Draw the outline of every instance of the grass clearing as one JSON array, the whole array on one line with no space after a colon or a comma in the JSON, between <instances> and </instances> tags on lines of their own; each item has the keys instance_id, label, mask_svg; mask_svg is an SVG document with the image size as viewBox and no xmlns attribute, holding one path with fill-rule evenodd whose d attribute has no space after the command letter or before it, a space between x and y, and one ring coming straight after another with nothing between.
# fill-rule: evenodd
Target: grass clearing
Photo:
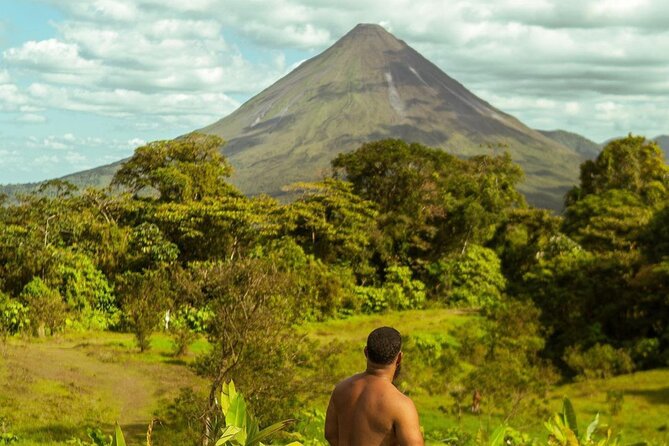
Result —
<instances>
[{"instance_id":1,"label":"grass clearing","mask_svg":"<svg viewBox=\"0 0 669 446\"><path fill-rule=\"evenodd\" d=\"M560 411L563 397L570 397L584 427L599 413L602 421L613 426L615 432L623 436L623 444L647 440L650 444L669 445L669 369L660 369L621 376L605 380L580 382L556 387L548 395L549 408L553 411ZM472 313L446 309L432 309L397 312L380 315L359 315L348 319L306 324L303 328L310 337L324 343L342 343L341 350L329 361L337 365L335 376L342 378L365 369L363 350L368 332L381 325L395 326L401 333L410 335L433 334L445 334L475 317ZM426 432L445 432L451 429L459 429L473 436L481 429L491 432L504 421L495 414L472 415L464 406L459 418L454 411L454 400L449 394L431 394L427 389L418 389L411 394L417 406L421 417L421 422ZM542 418L529 420L517 419L511 421L510 425L529 432L543 440L546 436ZM611 408L607 400L607 392L620 391L623 395L621 410L617 415L610 415ZM317 401L310 407L324 410L329 395L325 395ZM405 356L404 370L411 371L411 356Z\"/></svg>"},{"instance_id":2,"label":"grass clearing","mask_svg":"<svg viewBox=\"0 0 669 446\"><path fill-rule=\"evenodd\" d=\"M186 365L193 360L195 352L204 348L202 341L198 342L184 359L173 358L171 340L163 334L153 336L152 349L145 354L140 354L135 346L132 335L119 333L77 333L46 340L12 340L2 347L2 361L0 365L0 419L7 425L7 429L19 437L21 445L44 444L61 444L73 437L86 438L86 428L99 427L110 433L114 422L119 421L130 441L137 443L144 437L147 425L162 402L171 401L181 387L206 388L206 382L194 374Z\"/></svg>"},{"instance_id":3,"label":"grass clearing","mask_svg":"<svg viewBox=\"0 0 669 446\"><path fill-rule=\"evenodd\" d=\"M11 339L7 344L0 344L0 427L4 421L9 430L20 437L19 445L62 445L71 437L86 438L86 429L98 427L109 433L115 420L120 422L131 444L143 444L147 425L161 405L172 400L182 387L191 387L198 391L207 390L207 382L196 376L188 366L198 354L207 350L209 344L201 339L194 343L185 358L173 358L171 340L164 332L153 335L151 351L139 353L132 335L123 333L91 332L70 334L44 340ZM557 387L547 396L551 410L559 411L563 397L570 397L576 409L580 424L584 427L598 412L603 422L612 424L615 431L623 434L623 445L645 439L656 445L669 445L669 369L660 369L596 381L584 381ZM337 380L365 369L363 350L367 335L373 328L383 325L396 326L404 335L445 334L475 318L475 314L447 309L429 309L366 316L360 315L346 319L306 324L297 328L309 338L335 347L333 357L323 359ZM426 389L410 389L426 432L449 434L448 429L458 429L474 437L479 429L491 431L503 421L494 414L473 415L464 407L459 417L453 412L454 400L449 394L435 394ZM529 420L515 419L510 424L543 439L547 436L542 426L543 418ZM611 414L612 404L606 400L608 393L618 391L623 395L619 413ZM305 409L325 410L329 394L324 394L306 404ZM404 370L411 374L412 357L406 355Z\"/></svg>"},{"instance_id":4,"label":"grass clearing","mask_svg":"<svg viewBox=\"0 0 669 446\"><path fill-rule=\"evenodd\" d=\"M599 413L602 420L614 427L615 431L621 433L625 443L635 443L644 440L652 444L665 445L669 444L669 369L658 369L619 376L610 379L579 382L560 387L553 392L552 407L558 408L562 397L566 396L570 398L580 416L579 423L584 426ZM621 391L622 397L619 414L612 414L612 405L607 399L608 393Z\"/></svg>"}]
</instances>

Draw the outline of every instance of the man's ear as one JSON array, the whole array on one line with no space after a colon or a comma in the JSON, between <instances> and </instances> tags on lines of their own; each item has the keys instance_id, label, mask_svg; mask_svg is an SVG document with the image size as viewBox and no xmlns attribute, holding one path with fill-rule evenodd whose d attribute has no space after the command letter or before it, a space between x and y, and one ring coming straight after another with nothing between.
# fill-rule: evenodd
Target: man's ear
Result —
<instances>
[{"instance_id":1,"label":"man's ear","mask_svg":"<svg viewBox=\"0 0 669 446\"><path fill-rule=\"evenodd\" d=\"M397 365L401 364L403 357L403 353L400 351L398 354L396 362Z\"/></svg>"},{"instance_id":2,"label":"man's ear","mask_svg":"<svg viewBox=\"0 0 669 446\"><path fill-rule=\"evenodd\" d=\"M367 359L368 357L368 349L365 345L364 352L364 354Z\"/></svg>"}]
</instances>

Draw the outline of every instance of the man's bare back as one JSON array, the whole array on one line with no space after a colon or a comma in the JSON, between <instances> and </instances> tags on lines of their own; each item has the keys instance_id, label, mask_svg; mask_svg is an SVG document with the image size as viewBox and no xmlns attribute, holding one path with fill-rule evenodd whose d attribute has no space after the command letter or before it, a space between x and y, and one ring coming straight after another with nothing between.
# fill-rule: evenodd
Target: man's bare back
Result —
<instances>
[{"instance_id":1,"label":"man's bare back","mask_svg":"<svg viewBox=\"0 0 669 446\"><path fill-rule=\"evenodd\" d=\"M353 376L337 384L332 394L326 415L325 436L331 446L383 446L389 445L412 446L423 446L423 441L417 411L411 399L404 395L393 385L392 381L401 362L402 355L399 351L391 364L376 364L368 358L367 371ZM367 347L364 352L367 356Z\"/></svg>"}]
</instances>

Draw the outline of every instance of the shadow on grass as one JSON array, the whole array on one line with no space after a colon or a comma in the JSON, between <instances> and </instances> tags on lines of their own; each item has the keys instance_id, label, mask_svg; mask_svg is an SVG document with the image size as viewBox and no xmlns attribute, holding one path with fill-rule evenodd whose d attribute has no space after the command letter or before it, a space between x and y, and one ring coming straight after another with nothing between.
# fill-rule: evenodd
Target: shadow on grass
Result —
<instances>
[{"instance_id":1,"label":"shadow on grass","mask_svg":"<svg viewBox=\"0 0 669 446\"><path fill-rule=\"evenodd\" d=\"M36 427L22 429L18 436L43 441L65 441L74 437L79 438L85 431L85 429L61 424L49 424Z\"/></svg>"},{"instance_id":2,"label":"shadow on grass","mask_svg":"<svg viewBox=\"0 0 669 446\"><path fill-rule=\"evenodd\" d=\"M141 444L139 440L145 440L149 422L145 423L147 424L141 423L125 424L121 425L125 438L129 444Z\"/></svg>"},{"instance_id":3,"label":"shadow on grass","mask_svg":"<svg viewBox=\"0 0 669 446\"><path fill-rule=\"evenodd\" d=\"M624 395L633 395L645 398L649 403L656 404L662 404L669 405L669 386L661 388L649 390L629 389L624 390Z\"/></svg>"},{"instance_id":4,"label":"shadow on grass","mask_svg":"<svg viewBox=\"0 0 669 446\"><path fill-rule=\"evenodd\" d=\"M162 360L163 363L168 364L175 365L186 366L189 364L183 359L176 358L171 355L164 355L170 358L163 361Z\"/></svg>"}]
</instances>

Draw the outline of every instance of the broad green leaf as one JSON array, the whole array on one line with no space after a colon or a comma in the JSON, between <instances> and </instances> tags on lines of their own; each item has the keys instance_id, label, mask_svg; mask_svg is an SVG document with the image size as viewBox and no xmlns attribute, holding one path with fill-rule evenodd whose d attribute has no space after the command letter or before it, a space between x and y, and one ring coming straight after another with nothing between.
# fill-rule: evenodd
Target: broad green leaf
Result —
<instances>
[{"instance_id":1,"label":"broad green leaf","mask_svg":"<svg viewBox=\"0 0 669 446\"><path fill-rule=\"evenodd\" d=\"M225 416L226 426L235 426L245 430L247 423L246 404L241 394L234 394L234 397L230 397L230 405ZM234 391L234 387L231 387L231 396Z\"/></svg>"},{"instance_id":2,"label":"broad green leaf","mask_svg":"<svg viewBox=\"0 0 669 446\"><path fill-rule=\"evenodd\" d=\"M588 442L590 441L593 434L597 428L599 424L599 413L598 413L595 418L589 425L587 428L586 432L585 441Z\"/></svg>"},{"instance_id":3,"label":"broad green leaf","mask_svg":"<svg viewBox=\"0 0 669 446\"><path fill-rule=\"evenodd\" d=\"M230 441L242 430L237 427L233 426L226 426L223 430L218 440L216 441L215 446L220 446L224 445Z\"/></svg>"},{"instance_id":4,"label":"broad green leaf","mask_svg":"<svg viewBox=\"0 0 669 446\"><path fill-rule=\"evenodd\" d=\"M117 422L115 426L115 433L111 446L126 446L126 444L123 433L118 422Z\"/></svg>"},{"instance_id":5,"label":"broad green leaf","mask_svg":"<svg viewBox=\"0 0 669 446\"><path fill-rule=\"evenodd\" d=\"M567 441L566 446L580 446L580 444L576 435L571 429L567 429Z\"/></svg>"},{"instance_id":6,"label":"broad green leaf","mask_svg":"<svg viewBox=\"0 0 669 446\"><path fill-rule=\"evenodd\" d=\"M576 416L573 406L571 402L568 398L564 398L563 405L563 419L567 427L578 437L578 428Z\"/></svg>"},{"instance_id":7,"label":"broad green leaf","mask_svg":"<svg viewBox=\"0 0 669 446\"><path fill-rule=\"evenodd\" d=\"M229 391L229 383L223 383L220 399L220 403L223 415L225 416L229 409L230 404Z\"/></svg>"},{"instance_id":8,"label":"broad green leaf","mask_svg":"<svg viewBox=\"0 0 669 446\"><path fill-rule=\"evenodd\" d=\"M291 424L296 421L292 419L288 419L276 423L263 429L256 434L252 437L250 436L246 444L252 446L270 437L276 433L287 428Z\"/></svg>"},{"instance_id":9,"label":"broad green leaf","mask_svg":"<svg viewBox=\"0 0 669 446\"><path fill-rule=\"evenodd\" d=\"M246 423L247 421L246 430L247 438L251 439L255 437L256 437L259 432L259 426L256 420L254 420L249 414L247 417Z\"/></svg>"},{"instance_id":10,"label":"broad green leaf","mask_svg":"<svg viewBox=\"0 0 669 446\"><path fill-rule=\"evenodd\" d=\"M489 441L489 446L501 446L504 444L504 440L506 431L506 426L501 425L492 434Z\"/></svg>"}]
</instances>

